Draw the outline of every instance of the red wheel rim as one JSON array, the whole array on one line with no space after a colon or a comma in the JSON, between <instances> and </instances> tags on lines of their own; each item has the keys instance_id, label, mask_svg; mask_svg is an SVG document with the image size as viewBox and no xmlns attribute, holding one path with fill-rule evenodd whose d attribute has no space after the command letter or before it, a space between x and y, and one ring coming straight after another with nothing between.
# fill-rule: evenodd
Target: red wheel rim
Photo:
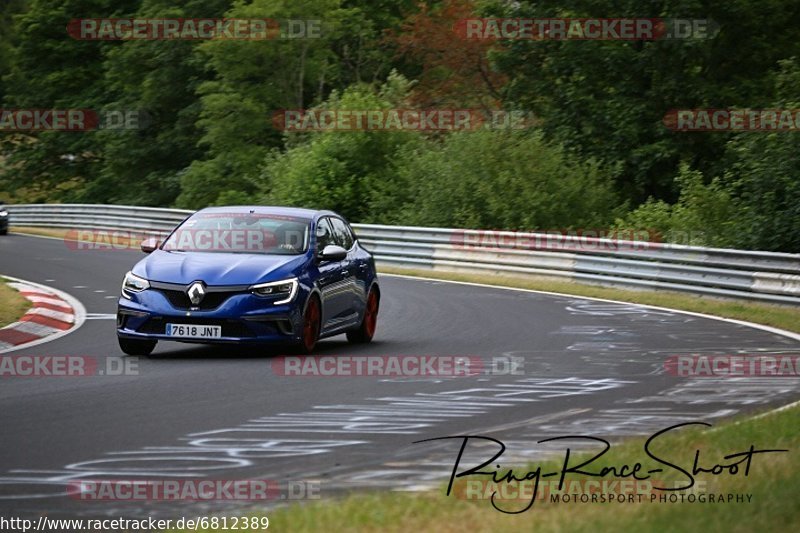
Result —
<instances>
[{"instance_id":1,"label":"red wheel rim","mask_svg":"<svg viewBox=\"0 0 800 533\"><path fill-rule=\"evenodd\" d=\"M316 298L312 298L309 303L305 313L303 332L303 339L304 347L309 351L313 349L316 343L319 329L319 318L320 320L319 306Z\"/></svg>"},{"instance_id":2,"label":"red wheel rim","mask_svg":"<svg viewBox=\"0 0 800 533\"><path fill-rule=\"evenodd\" d=\"M365 313L364 321L365 331L369 338L373 336L376 328L378 308L378 299L375 292L371 291L368 297Z\"/></svg>"}]
</instances>

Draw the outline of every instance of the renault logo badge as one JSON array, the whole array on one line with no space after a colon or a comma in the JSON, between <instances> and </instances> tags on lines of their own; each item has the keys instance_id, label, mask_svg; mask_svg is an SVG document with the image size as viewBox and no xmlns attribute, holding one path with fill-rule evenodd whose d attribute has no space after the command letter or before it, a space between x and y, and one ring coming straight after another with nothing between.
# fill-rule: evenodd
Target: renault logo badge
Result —
<instances>
[{"instance_id":1,"label":"renault logo badge","mask_svg":"<svg viewBox=\"0 0 800 533\"><path fill-rule=\"evenodd\" d=\"M203 283L198 281L190 285L186 291L187 296L189 297L190 301L194 306L199 305L202 301L205 295L205 288Z\"/></svg>"}]
</instances>

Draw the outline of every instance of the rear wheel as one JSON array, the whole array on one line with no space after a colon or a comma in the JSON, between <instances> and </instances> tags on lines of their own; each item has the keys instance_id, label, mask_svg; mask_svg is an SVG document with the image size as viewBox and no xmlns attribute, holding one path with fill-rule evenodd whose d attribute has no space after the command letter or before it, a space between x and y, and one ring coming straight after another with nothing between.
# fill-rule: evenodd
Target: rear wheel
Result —
<instances>
[{"instance_id":1,"label":"rear wheel","mask_svg":"<svg viewBox=\"0 0 800 533\"><path fill-rule=\"evenodd\" d=\"M319 338L321 321L321 311L320 302L317 296L313 295L309 300L303 318L302 340L301 338L300 348L303 353L310 354L314 349Z\"/></svg>"},{"instance_id":2,"label":"rear wheel","mask_svg":"<svg viewBox=\"0 0 800 533\"><path fill-rule=\"evenodd\" d=\"M135 356L147 356L153 351L156 346L157 342L156 340L142 340L118 337L119 346L122 351L128 355Z\"/></svg>"},{"instance_id":3,"label":"rear wheel","mask_svg":"<svg viewBox=\"0 0 800 533\"><path fill-rule=\"evenodd\" d=\"M379 308L379 297L377 292L373 287L368 295L363 319L361 325L356 329L347 332L347 337L350 342L355 343L367 343L371 341L375 333L377 322L377 316Z\"/></svg>"}]
</instances>

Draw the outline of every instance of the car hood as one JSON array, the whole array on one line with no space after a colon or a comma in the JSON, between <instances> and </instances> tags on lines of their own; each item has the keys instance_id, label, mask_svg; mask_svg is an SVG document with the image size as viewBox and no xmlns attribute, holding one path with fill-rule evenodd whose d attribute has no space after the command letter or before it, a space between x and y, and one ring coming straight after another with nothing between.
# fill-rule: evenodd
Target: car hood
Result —
<instances>
[{"instance_id":1,"label":"car hood","mask_svg":"<svg viewBox=\"0 0 800 533\"><path fill-rule=\"evenodd\" d=\"M296 269L306 260L305 255L278 255L193 252L169 252L157 250L134 266L133 273L149 280L170 283L187 284L200 279L207 285L248 285L265 281L271 281L294 276Z\"/></svg>"}]
</instances>

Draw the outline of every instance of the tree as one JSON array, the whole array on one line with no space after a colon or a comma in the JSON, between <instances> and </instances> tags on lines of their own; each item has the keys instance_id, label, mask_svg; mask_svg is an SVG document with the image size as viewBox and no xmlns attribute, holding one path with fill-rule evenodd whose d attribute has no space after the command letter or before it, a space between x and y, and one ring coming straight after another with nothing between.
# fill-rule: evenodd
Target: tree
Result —
<instances>
[{"instance_id":1,"label":"tree","mask_svg":"<svg viewBox=\"0 0 800 533\"><path fill-rule=\"evenodd\" d=\"M437 5L419 4L419 10L406 16L399 31L390 33L390 39L398 45L398 57L409 58L419 68L407 72L418 80L412 99L420 108L451 106L464 108L473 107L485 110L497 109L502 103L502 91L510 77L491 68L490 54L499 48L494 40L467 39L461 30L464 20L477 17L479 12L473 0L445 0Z\"/></svg>"},{"instance_id":2,"label":"tree","mask_svg":"<svg viewBox=\"0 0 800 533\"><path fill-rule=\"evenodd\" d=\"M362 2L345 3L341 0L255 0L250 4L236 4L226 15L233 18L256 18L322 20L322 31L317 37L263 41L210 41L199 47L216 77L199 85L202 109L198 124L204 131L199 145L207 152L207 158L193 161L181 179L182 191L177 204L187 207L197 207L235 198L245 199L254 192L258 168L270 150L282 145L282 132L272 126L272 114L283 109L301 109L324 99L331 89L331 84L355 82L362 76L376 77L384 67L374 53L364 54L364 42L376 39L379 30L373 22L372 6ZM354 39L361 44L356 47L349 45Z\"/></svg>"},{"instance_id":3,"label":"tree","mask_svg":"<svg viewBox=\"0 0 800 533\"><path fill-rule=\"evenodd\" d=\"M103 74L103 65L106 52L120 43L76 40L67 36L66 27L71 19L86 17L121 17L132 14L138 1L132 0L116 1L104 0L32 0L27 11L14 18L15 44L9 56L12 67L4 78L6 108L43 109L100 109L109 97ZM7 156L3 187L12 191L22 189L29 200L35 201L70 200L81 196L82 187L96 179L102 166L102 151L98 136L93 133L47 131L28 135L0 136L3 151Z\"/></svg>"},{"instance_id":4,"label":"tree","mask_svg":"<svg viewBox=\"0 0 800 533\"><path fill-rule=\"evenodd\" d=\"M795 132L761 132L742 133L733 138L726 147L726 170L723 179L727 188L738 200L739 209L731 218L737 221L735 245L751 249L800 253L800 140ZM800 65L797 58L782 61L775 82L776 99L770 107L775 109L800 110L800 98L796 92L800 84Z\"/></svg>"},{"instance_id":5,"label":"tree","mask_svg":"<svg viewBox=\"0 0 800 533\"><path fill-rule=\"evenodd\" d=\"M382 202L398 203L403 191L402 185L394 181L395 156L402 147L421 143L420 134L406 131L332 131L289 135L301 137L285 152L273 151L262 168L261 179L264 201L270 203L332 209L353 220L379 222L383 220ZM403 102L408 92L409 84L402 76L392 74L378 93L366 85L352 86L340 96L335 91L329 100L315 109L320 110L365 110L390 109Z\"/></svg>"},{"instance_id":6,"label":"tree","mask_svg":"<svg viewBox=\"0 0 800 533\"><path fill-rule=\"evenodd\" d=\"M530 110L542 118L547 136L584 156L623 163L618 182L620 189L637 204L649 196L673 202L679 193L673 179L682 160L707 176L719 175L728 133L703 134L673 132L665 128L661 120L669 109L746 107L757 108L773 100L773 80L778 60L800 53L800 45L793 22L800 13L800 4L791 0L717 2L692 0L669 0L643 13L642 2L632 0L545 0L534 3L501 3L503 16L526 17L610 17L639 16L692 19L713 19L721 29L714 38L647 41L507 41L507 51L496 54L498 68L513 78L506 97L516 106Z\"/></svg>"},{"instance_id":7,"label":"tree","mask_svg":"<svg viewBox=\"0 0 800 533\"><path fill-rule=\"evenodd\" d=\"M203 158L203 152L197 145L201 133L196 125L200 114L200 102L197 93L198 85L213 78L196 49L199 41L176 40L172 41L145 41L131 40L111 49L105 60L105 83L111 94L119 96L105 105L106 109L113 111L131 111L141 113L138 128L103 131L100 135L104 157L100 178L84 190L83 196L89 201L158 206L173 204L180 192L180 175L194 160ZM145 0L136 14L137 18L165 18L220 17L229 8L230 0L186 0L178 4L173 0Z\"/></svg>"}]
</instances>

